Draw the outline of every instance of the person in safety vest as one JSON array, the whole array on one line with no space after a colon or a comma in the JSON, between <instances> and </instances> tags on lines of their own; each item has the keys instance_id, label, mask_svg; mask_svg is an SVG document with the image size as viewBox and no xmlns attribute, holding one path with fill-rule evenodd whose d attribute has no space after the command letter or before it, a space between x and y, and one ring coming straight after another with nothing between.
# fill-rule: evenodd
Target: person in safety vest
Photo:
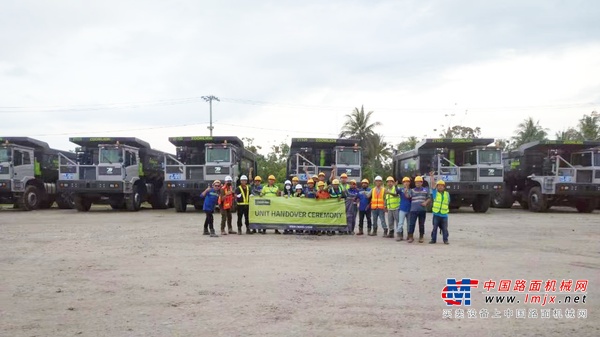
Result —
<instances>
[{"instance_id":1,"label":"person in safety vest","mask_svg":"<svg viewBox=\"0 0 600 337\"><path fill-rule=\"evenodd\" d=\"M325 184L323 181L319 181L317 184L317 188L316 199L329 199L330 197L329 192L325 188Z\"/></svg>"},{"instance_id":2,"label":"person in safety vest","mask_svg":"<svg viewBox=\"0 0 600 337\"><path fill-rule=\"evenodd\" d=\"M303 193L306 198L310 198L312 199L316 198L316 193L317 191L315 187L315 182L313 179L309 179L307 182L307 187L304 188L304 192Z\"/></svg>"},{"instance_id":3,"label":"person in safety vest","mask_svg":"<svg viewBox=\"0 0 600 337\"><path fill-rule=\"evenodd\" d=\"M346 173L342 173L340 176L340 187L342 190L342 191L346 192L349 187L350 189L350 185L348 182L348 177Z\"/></svg>"},{"instance_id":4,"label":"person in safety vest","mask_svg":"<svg viewBox=\"0 0 600 337\"><path fill-rule=\"evenodd\" d=\"M303 188L301 184L297 184L295 187L295 191L293 195L291 196L296 197L304 197Z\"/></svg>"},{"instance_id":5,"label":"person in safety vest","mask_svg":"<svg viewBox=\"0 0 600 337\"><path fill-rule=\"evenodd\" d=\"M240 185L237 187L235 192L237 200L237 220L238 234L241 235L242 233L242 219L244 216L246 230L246 234L252 234L249 227L249 208L250 188L247 184L248 180L247 176L243 175L240 178Z\"/></svg>"},{"instance_id":6,"label":"person in safety vest","mask_svg":"<svg viewBox=\"0 0 600 337\"><path fill-rule=\"evenodd\" d=\"M404 234L404 223L406 222L408 228L409 219L408 217L410 212L411 204L410 191L410 187L411 179L408 177L404 177L402 180L403 187L399 188L400 202L399 213L399 217L397 226L396 231L396 241L403 241L404 239L403 232Z\"/></svg>"},{"instance_id":7,"label":"person in safety vest","mask_svg":"<svg viewBox=\"0 0 600 337\"><path fill-rule=\"evenodd\" d=\"M215 232L214 227L214 217L213 215L216 204L217 205L220 193L220 180L215 180L212 185L212 187L210 186L204 191L200 195L204 198L203 209L205 215L204 230L203 235L210 235L210 237L218 237Z\"/></svg>"},{"instance_id":8,"label":"person in safety vest","mask_svg":"<svg viewBox=\"0 0 600 337\"><path fill-rule=\"evenodd\" d=\"M417 219L419 223L419 242L421 243L425 242L423 238L425 229L426 211L427 207L431 201L428 188L423 186L423 179L421 176L417 176L414 181L416 187L412 189L410 194L411 200L410 219L408 237L408 242L411 243L414 241L414 233Z\"/></svg>"},{"instance_id":9,"label":"person in safety vest","mask_svg":"<svg viewBox=\"0 0 600 337\"><path fill-rule=\"evenodd\" d=\"M359 220L359 232L357 235L364 235L363 227L364 223L365 216L367 220L367 225L368 233L370 233L372 227L371 218L370 199L369 197L371 190L368 179L363 179L361 182L361 187L358 192L358 198Z\"/></svg>"},{"instance_id":10,"label":"person in safety vest","mask_svg":"<svg viewBox=\"0 0 600 337\"><path fill-rule=\"evenodd\" d=\"M340 186L340 183L338 179L333 179L331 186L329 186L328 191L331 199L336 199L339 201L346 198L346 194L345 193ZM335 231L327 231L327 235L332 236L330 235L335 235ZM342 234L342 231L339 231L340 234ZM343 232L346 233L348 232Z\"/></svg>"},{"instance_id":11,"label":"person in safety vest","mask_svg":"<svg viewBox=\"0 0 600 337\"><path fill-rule=\"evenodd\" d=\"M225 181L225 186L221 188L219 201L219 205L221 213L221 235L233 234L237 234L237 232L233 231L232 224L232 213L234 201L234 196L232 183L232 179L230 176L226 176ZM225 226L227 223L227 231L225 231Z\"/></svg>"},{"instance_id":12,"label":"person in safety vest","mask_svg":"<svg viewBox=\"0 0 600 337\"><path fill-rule=\"evenodd\" d=\"M397 186L394 178L390 176L386 178L387 186L385 190L385 208L388 214L388 218L389 232L387 233L384 232L384 237L389 238L394 238L394 231L397 226L398 222L398 218L399 214L398 211L400 204L399 188Z\"/></svg>"},{"instance_id":13,"label":"person in safety vest","mask_svg":"<svg viewBox=\"0 0 600 337\"><path fill-rule=\"evenodd\" d=\"M263 187L261 194L262 197L275 197L279 195L280 194L279 189L275 184L275 180L276 180L274 175L269 175L268 180L268 185ZM276 234L282 234L276 228L275 233ZM266 229L262 229L262 234L266 234Z\"/></svg>"},{"instance_id":14,"label":"person in safety vest","mask_svg":"<svg viewBox=\"0 0 600 337\"><path fill-rule=\"evenodd\" d=\"M357 184L355 180L350 180L349 187L345 190L346 196L346 212L347 226L348 226L347 230L350 235L355 235L354 230L357 214L357 209L358 195L359 191L357 187Z\"/></svg>"},{"instance_id":15,"label":"person in safety vest","mask_svg":"<svg viewBox=\"0 0 600 337\"><path fill-rule=\"evenodd\" d=\"M436 182L436 189L432 191L432 196L433 204L432 208L433 218L433 231L432 231L430 244L435 244L437 239L437 232L438 228L441 228L443 235L443 240L444 244L449 244L448 239L449 235L448 228L448 219L450 199L450 194L445 189L445 183L442 179ZM433 174L431 174L431 184L433 187Z\"/></svg>"},{"instance_id":16,"label":"person in safety vest","mask_svg":"<svg viewBox=\"0 0 600 337\"><path fill-rule=\"evenodd\" d=\"M371 212L373 220L373 231L368 234L370 236L377 236L378 219L381 220L382 226L384 230L384 236L386 236L388 229L385 220L385 202L384 204L385 189L382 185L382 176L376 176L375 181L376 186L372 189L368 195L371 199Z\"/></svg>"}]
</instances>

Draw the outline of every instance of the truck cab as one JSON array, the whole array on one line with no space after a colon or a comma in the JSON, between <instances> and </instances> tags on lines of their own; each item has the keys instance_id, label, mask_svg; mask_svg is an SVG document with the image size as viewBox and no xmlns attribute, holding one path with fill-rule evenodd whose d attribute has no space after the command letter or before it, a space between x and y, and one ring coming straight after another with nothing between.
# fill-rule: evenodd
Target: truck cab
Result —
<instances>
[{"instance_id":1,"label":"truck cab","mask_svg":"<svg viewBox=\"0 0 600 337\"><path fill-rule=\"evenodd\" d=\"M167 156L167 163L165 169L165 181L167 189L174 201L174 205L177 212L185 212L188 204L193 204L197 210L202 208L200 194L216 180L224 181L226 176L231 176L235 187L240 176L245 175L249 176L251 171L255 175L257 168L255 155L251 152L244 148L244 144L238 137L222 136L196 136L192 137L170 137L169 141L176 146L176 156Z\"/></svg>"},{"instance_id":2,"label":"truck cab","mask_svg":"<svg viewBox=\"0 0 600 337\"><path fill-rule=\"evenodd\" d=\"M78 211L88 211L93 203L102 204L108 204L114 209L127 209L131 211L139 211L142 202L147 201L156 209L168 208L168 198L163 186L166 153L151 149L149 144L136 138L126 137L82 137L76 137L69 140L80 146L76 151L76 161L61 155L59 172L60 178L58 185L59 189L73 192L75 196L75 205Z\"/></svg>"},{"instance_id":3,"label":"truck cab","mask_svg":"<svg viewBox=\"0 0 600 337\"><path fill-rule=\"evenodd\" d=\"M0 139L0 186L0 199L5 202L14 203L19 209L30 210L41 208L50 208L56 200L60 208L72 208L72 204L66 196L57 194L56 183L58 176L58 155L74 158L74 154L68 152L51 149L47 143L35 139L24 137L6 137Z\"/></svg>"},{"instance_id":4,"label":"truck cab","mask_svg":"<svg viewBox=\"0 0 600 337\"><path fill-rule=\"evenodd\" d=\"M362 149L358 144L358 140L349 139L307 138L293 138L290 147L290 151L287 163L287 174L288 180L297 176L300 183L305 184L310 177L323 171L327 176L335 166L335 175L338 177L344 173L351 179L358 181L362 180Z\"/></svg>"}]
</instances>

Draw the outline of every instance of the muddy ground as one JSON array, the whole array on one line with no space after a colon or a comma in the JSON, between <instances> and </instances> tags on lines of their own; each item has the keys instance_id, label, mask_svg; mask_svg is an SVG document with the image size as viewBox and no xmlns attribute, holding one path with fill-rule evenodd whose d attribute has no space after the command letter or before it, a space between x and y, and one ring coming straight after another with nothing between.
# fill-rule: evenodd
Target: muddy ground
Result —
<instances>
[{"instance_id":1,"label":"muddy ground","mask_svg":"<svg viewBox=\"0 0 600 337\"><path fill-rule=\"evenodd\" d=\"M600 336L600 213L581 214L565 209L537 214L518 209L504 210L492 209L486 215L466 211L450 215L450 245L410 244L380 237L338 236L331 237L260 235L211 238L201 235L201 213L145 210L135 213L109 211L100 206L87 213L54 209L44 211L24 212L4 209L0 211L0 336L335 336L435 335L488 336L511 335L562 336ZM587 318L470 318L443 318L444 304L440 292L448 278L470 277L481 281L507 279L589 279L586 303L549 305L544 308L587 310ZM538 305L484 303L481 284L473 293L472 308L493 310L542 308ZM426 238L432 229L428 217Z\"/></svg>"}]
</instances>

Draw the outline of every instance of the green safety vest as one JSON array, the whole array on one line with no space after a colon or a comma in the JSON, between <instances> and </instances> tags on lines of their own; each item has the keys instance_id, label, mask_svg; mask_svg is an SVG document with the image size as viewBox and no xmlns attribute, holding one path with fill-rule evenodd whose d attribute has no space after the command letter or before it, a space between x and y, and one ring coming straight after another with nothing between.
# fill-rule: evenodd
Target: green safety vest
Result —
<instances>
[{"instance_id":1,"label":"green safety vest","mask_svg":"<svg viewBox=\"0 0 600 337\"><path fill-rule=\"evenodd\" d=\"M434 201L433 202L432 212L434 213L443 214L448 214L449 212L449 196L448 192L445 191L441 193L440 192L436 192L436 197Z\"/></svg>"},{"instance_id":2,"label":"green safety vest","mask_svg":"<svg viewBox=\"0 0 600 337\"><path fill-rule=\"evenodd\" d=\"M339 190L337 191L335 191L334 188L330 188L329 191L330 197L333 198L340 198L342 196L343 190L341 187L337 189Z\"/></svg>"},{"instance_id":3,"label":"green safety vest","mask_svg":"<svg viewBox=\"0 0 600 337\"><path fill-rule=\"evenodd\" d=\"M339 185L341 190L345 192L346 191L350 188L350 186L347 182L346 184L341 184Z\"/></svg>"},{"instance_id":4,"label":"green safety vest","mask_svg":"<svg viewBox=\"0 0 600 337\"><path fill-rule=\"evenodd\" d=\"M387 209L392 210L398 209L400 205L400 197L396 192L396 187L394 187L393 190L386 188L385 201Z\"/></svg>"},{"instance_id":5,"label":"green safety vest","mask_svg":"<svg viewBox=\"0 0 600 337\"><path fill-rule=\"evenodd\" d=\"M264 186L261 193L261 196L269 197L276 196L279 190L277 186Z\"/></svg>"}]
</instances>

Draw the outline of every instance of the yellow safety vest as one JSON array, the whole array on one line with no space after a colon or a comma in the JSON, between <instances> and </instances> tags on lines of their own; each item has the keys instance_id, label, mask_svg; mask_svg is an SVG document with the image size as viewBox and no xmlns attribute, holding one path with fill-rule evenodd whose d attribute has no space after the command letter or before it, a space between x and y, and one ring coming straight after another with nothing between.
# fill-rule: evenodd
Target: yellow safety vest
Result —
<instances>
[{"instance_id":1,"label":"yellow safety vest","mask_svg":"<svg viewBox=\"0 0 600 337\"><path fill-rule=\"evenodd\" d=\"M262 190L261 195L267 197L276 196L278 192L279 191L277 186L264 186Z\"/></svg>"},{"instance_id":2,"label":"yellow safety vest","mask_svg":"<svg viewBox=\"0 0 600 337\"><path fill-rule=\"evenodd\" d=\"M237 203L239 204L237 205L249 205L249 198L250 190L247 184L244 192L244 190L243 186L240 185L239 187L242 197L242 201Z\"/></svg>"},{"instance_id":3,"label":"yellow safety vest","mask_svg":"<svg viewBox=\"0 0 600 337\"><path fill-rule=\"evenodd\" d=\"M436 192L436 197L434 201L433 202L432 212L434 213L443 214L448 214L449 212L449 196L448 192L444 191L445 192Z\"/></svg>"}]
</instances>

